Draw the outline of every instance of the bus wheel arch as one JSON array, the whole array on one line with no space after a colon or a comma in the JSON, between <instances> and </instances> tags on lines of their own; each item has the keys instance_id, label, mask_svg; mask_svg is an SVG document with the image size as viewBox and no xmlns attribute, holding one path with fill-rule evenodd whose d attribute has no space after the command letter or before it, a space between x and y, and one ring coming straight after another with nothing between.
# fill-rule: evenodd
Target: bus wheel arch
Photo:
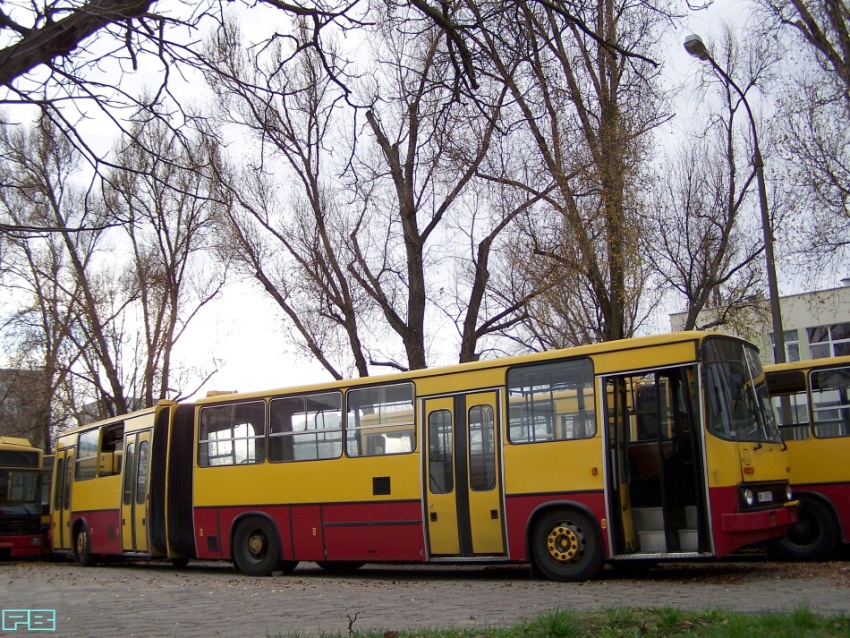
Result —
<instances>
[{"instance_id":1,"label":"bus wheel arch","mask_svg":"<svg viewBox=\"0 0 850 638\"><path fill-rule=\"evenodd\" d=\"M91 542L89 530L85 519L80 519L74 524L72 537L73 543L73 558L80 566L87 567L95 566L97 563L97 558L91 551Z\"/></svg>"},{"instance_id":2,"label":"bus wheel arch","mask_svg":"<svg viewBox=\"0 0 850 638\"><path fill-rule=\"evenodd\" d=\"M242 573L251 576L268 576L274 571L290 571L294 566L290 567L288 563L281 558L281 549L280 534L274 521L265 514L251 513L236 519L233 524L231 538L231 557L234 565Z\"/></svg>"},{"instance_id":3,"label":"bus wheel arch","mask_svg":"<svg viewBox=\"0 0 850 638\"><path fill-rule=\"evenodd\" d=\"M528 554L535 574L556 581L569 582L586 581L597 575L603 564L603 543L601 533L592 513L584 505L571 503L556 503L536 510L530 520L527 532Z\"/></svg>"},{"instance_id":4,"label":"bus wheel arch","mask_svg":"<svg viewBox=\"0 0 850 638\"><path fill-rule=\"evenodd\" d=\"M839 521L832 503L823 497L812 493L794 494L799 501L797 522L791 526L785 536L770 543L768 549L771 556L780 560L797 561L824 561L831 557L837 549L842 536Z\"/></svg>"}]
</instances>

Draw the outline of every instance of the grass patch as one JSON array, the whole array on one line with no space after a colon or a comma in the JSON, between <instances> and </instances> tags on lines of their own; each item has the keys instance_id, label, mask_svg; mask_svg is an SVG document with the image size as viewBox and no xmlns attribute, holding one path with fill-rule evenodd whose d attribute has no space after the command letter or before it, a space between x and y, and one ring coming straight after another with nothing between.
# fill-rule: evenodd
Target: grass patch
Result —
<instances>
[{"instance_id":1,"label":"grass patch","mask_svg":"<svg viewBox=\"0 0 850 638\"><path fill-rule=\"evenodd\" d=\"M850 637L850 616L820 616L803 607L788 613L745 614L713 610L691 611L668 607L650 609L614 608L596 612L581 612L569 610L554 610L532 620L512 626L465 629L410 631L357 631L355 625L350 632L335 634L321 634L321 638L447 638L639 638L647 637L766 638L791 638ZM269 638L305 638L310 634L279 634Z\"/></svg>"}]
</instances>

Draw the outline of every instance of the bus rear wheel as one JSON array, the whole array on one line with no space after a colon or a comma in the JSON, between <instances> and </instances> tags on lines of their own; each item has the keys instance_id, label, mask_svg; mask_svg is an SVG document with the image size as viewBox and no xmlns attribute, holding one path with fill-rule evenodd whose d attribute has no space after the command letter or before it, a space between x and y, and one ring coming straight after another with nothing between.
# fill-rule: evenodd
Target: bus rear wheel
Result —
<instances>
[{"instance_id":1,"label":"bus rear wheel","mask_svg":"<svg viewBox=\"0 0 850 638\"><path fill-rule=\"evenodd\" d=\"M823 561L829 559L837 548L839 537L838 525L833 514L828 505L818 499L808 498L801 498L798 510L798 521L790 527L786 535L770 544L768 549L771 556L781 560L794 561Z\"/></svg>"},{"instance_id":2,"label":"bus rear wheel","mask_svg":"<svg viewBox=\"0 0 850 638\"><path fill-rule=\"evenodd\" d=\"M280 548L275 529L272 523L265 518L253 517L240 522L233 537L233 558L235 565L240 572L250 576L267 576L280 567Z\"/></svg>"},{"instance_id":3,"label":"bus rear wheel","mask_svg":"<svg viewBox=\"0 0 850 638\"><path fill-rule=\"evenodd\" d=\"M601 545L591 519L586 515L576 510L562 509L544 514L533 527L531 542L531 552L534 565L541 574L552 580L564 582L584 581L594 577L602 567Z\"/></svg>"},{"instance_id":4,"label":"bus rear wheel","mask_svg":"<svg viewBox=\"0 0 850 638\"><path fill-rule=\"evenodd\" d=\"M77 530L74 541L74 549L73 553L75 561L80 565L84 567L89 567L97 565L96 557L91 553L89 531L84 523Z\"/></svg>"}]
</instances>

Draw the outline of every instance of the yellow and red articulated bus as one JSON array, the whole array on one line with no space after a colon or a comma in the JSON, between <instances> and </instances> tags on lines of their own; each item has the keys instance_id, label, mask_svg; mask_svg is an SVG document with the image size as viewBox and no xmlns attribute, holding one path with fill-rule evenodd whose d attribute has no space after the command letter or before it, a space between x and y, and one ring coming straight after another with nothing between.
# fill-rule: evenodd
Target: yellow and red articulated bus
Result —
<instances>
[{"instance_id":1,"label":"yellow and red articulated bus","mask_svg":"<svg viewBox=\"0 0 850 638\"><path fill-rule=\"evenodd\" d=\"M535 573L562 582L592 578L604 563L721 558L740 548L784 535L796 518L796 502L791 500L786 454L773 417L756 348L743 341L715 334L691 332L619 341L571 349L273 391L211 395L192 404L160 403L154 408L67 432L58 441L53 483L52 516L54 547L88 566L107 556L231 561L246 575L291 571L299 561L314 561L328 570L351 570L367 562L450 563L530 562Z\"/></svg>"},{"instance_id":2,"label":"yellow and red articulated bus","mask_svg":"<svg viewBox=\"0 0 850 638\"><path fill-rule=\"evenodd\" d=\"M31 557L42 557L44 538L42 527L42 509L40 487L43 454L41 449L31 446L28 440L16 437L0 436L0 558L13 559Z\"/></svg>"},{"instance_id":3,"label":"yellow and red articulated bus","mask_svg":"<svg viewBox=\"0 0 850 638\"><path fill-rule=\"evenodd\" d=\"M799 361L791 363L765 366L768 388L771 395L783 438L786 443L794 491L800 502L798 521L781 541L769 544L772 554L788 560L824 560L831 557L840 544L850 542L850 427L850 355L832 358Z\"/></svg>"}]
</instances>

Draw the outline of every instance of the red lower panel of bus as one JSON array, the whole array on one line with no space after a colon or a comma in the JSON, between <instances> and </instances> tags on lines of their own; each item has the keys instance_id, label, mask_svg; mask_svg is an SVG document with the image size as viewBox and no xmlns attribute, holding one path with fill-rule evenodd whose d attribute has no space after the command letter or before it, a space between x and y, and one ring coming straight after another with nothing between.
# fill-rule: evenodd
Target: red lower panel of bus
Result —
<instances>
[{"instance_id":1,"label":"red lower panel of bus","mask_svg":"<svg viewBox=\"0 0 850 638\"><path fill-rule=\"evenodd\" d=\"M846 483L833 483L827 484L793 485L795 497L805 493L812 493L821 495L830 502L834 510L837 515L841 530L841 535L842 542L846 543L850 542L850 484Z\"/></svg>"},{"instance_id":2,"label":"red lower panel of bus","mask_svg":"<svg viewBox=\"0 0 850 638\"><path fill-rule=\"evenodd\" d=\"M43 552L43 537L39 534L21 534L23 535L5 536L0 537L0 554L4 554L13 559L17 558L40 557Z\"/></svg>"},{"instance_id":3,"label":"red lower panel of bus","mask_svg":"<svg viewBox=\"0 0 850 638\"><path fill-rule=\"evenodd\" d=\"M330 560L367 562L390 561L424 561L423 532L421 518L421 506L419 501L329 504L321 505L260 506L217 508L197 508L194 513L197 556L201 559L231 559L231 536L238 523L237 519L247 515L265 516L273 521L280 537L284 560L319 561Z\"/></svg>"},{"instance_id":4,"label":"red lower panel of bus","mask_svg":"<svg viewBox=\"0 0 850 638\"><path fill-rule=\"evenodd\" d=\"M95 554L116 555L122 554L120 519L120 512L116 510L109 510L105 511L90 511L74 512L72 527L73 530L80 519L85 521L89 534L91 553Z\"/></svg>"},{"instance_id":5,"label":"red lower panel of bus","mask_svg":"<svg viewBox=\"0 0 850 638\"><path fill-rule=\"evenodd\" d=\"M512 561L528 561L526 541L528 525L534 511L541 506L556 505L560 507L577 507L591 513L596 524L602 527L601 523L605 518L605 497L602 491L596 492L550 494L506 495L506 516L509 545L509 555ZM603 537L602 541L604 549L608 547L607 529L602 529Z\"/></svg>"},{"instance_id":6,"label":"red lower panel of bus","mask_svg":"<svg viewBox=\"0 0 850 638\"><path fill-rule=\"evenodd\" d=\"M710 490L711 506L711 514L715 545L715 557L720 558L746 546L783 536L787 531L790 525L796 522L797 512L796 507L779 507L749 511L741 511L738 499L738 490L736 486L724 488L714 488Z\"/></svg>"}]
</instances>

